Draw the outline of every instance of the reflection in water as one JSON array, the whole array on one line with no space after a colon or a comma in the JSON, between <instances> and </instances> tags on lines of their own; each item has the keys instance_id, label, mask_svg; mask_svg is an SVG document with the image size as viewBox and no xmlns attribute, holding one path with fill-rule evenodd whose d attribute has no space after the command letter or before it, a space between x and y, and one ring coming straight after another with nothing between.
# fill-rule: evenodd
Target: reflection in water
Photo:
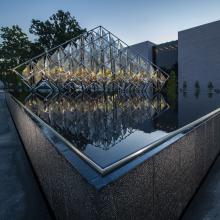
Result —
<instances>
[{"instance_id":1,"label":"reflection in water","mask_svg":"<svg viewBox=\"0 0 220 220\"><path fill-rule=\"evenodd\" d=\"M213 97L213 93L212 92L208 92L208 97L211 98Z\"/></svg>"},{"instance_id":2,"label":"reflection in water","mask_svg":"<svg viewBox=\"0 0 220 220\"><path fill-rule=\"evenodd\" d=\"M214 93L210 95L206 92L201 91L197 97L194 92L180 92L178 95L178 100L173 100L166 95L166 100L168 100L169 106L161 94L151 97L144 95L122 95L117 94L107 95L95 94L91 95L85 94L75 95L70 97L60 96L41 97L40 95L29 95L23 102L26 106L67 139L85 155L103 168L133 153L164 136L169 132L173 131L195 120L220 106L220 94ZM18 100L24 100L22 96ZM18 99L19 94L15 95Z\"/></svg>"},{"instance_id":3,"label":"reflection in water","mask_svg":"<svg viewBox=\"0 0 220 220\"><path fill-rule=\"evenodd\" d=\"M204 91L201 90L197 95L193 94L193 92L188 92L182 93L180 92L178 96L178 121L179 127L181 127L199 118L220 107L220 94L212 92L212 93Z\"/></svg>"},{"instance_id":4,"label":"reflection in water","mask_svg":"<svg viewBox=\"0 0 220 220\"><path fill-rule=\"evenodd\" d=\"M195 96L198 100L200 93L200 89L196 89L195 92Z\"/></svg>"},{"instance_id":5,"label":"reflection in water","mask_svg":"<svg viewBox=\"0 0 220 220\"><path fill-rule=\"evenodd\" d=\"M93 145L95 147L107 150L115 146L123 140L124 140L138 129L141 130L141 126L144 121L153 119L168 109L168 105L165 101L162 95L159 94L150 99L142 95L128 96L116 94L112 95L89 95L81 94L75 98L67 97L54 97L46 101L33 94L27 98L25 105L65 137L76 145L80 149L84 151L89 144Z\"/></svg>"}]
</instances>

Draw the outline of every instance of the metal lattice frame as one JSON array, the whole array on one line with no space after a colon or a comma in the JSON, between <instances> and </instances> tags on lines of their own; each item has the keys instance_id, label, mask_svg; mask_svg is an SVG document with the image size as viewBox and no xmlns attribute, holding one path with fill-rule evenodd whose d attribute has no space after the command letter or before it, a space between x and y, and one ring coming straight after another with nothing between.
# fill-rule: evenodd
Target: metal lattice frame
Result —
<instances>
[{"instance_id":1,"label":"metal lattice frame","mask_svg":"<svg viewBox=\"0 0 220 220\"><path fill-rule=\"evenodd\" d=\"M152 63L141 56L132 52L129 46L103 27L100 26L95 28L50 50L16 67L13 70L31 90L45 89L61 91L71 90L76 91L126 91L132 91L130 90L141 91L146 90L150 85L157 89L161 89L168 78L168 75Z\"/></svg>"}]
</instances>

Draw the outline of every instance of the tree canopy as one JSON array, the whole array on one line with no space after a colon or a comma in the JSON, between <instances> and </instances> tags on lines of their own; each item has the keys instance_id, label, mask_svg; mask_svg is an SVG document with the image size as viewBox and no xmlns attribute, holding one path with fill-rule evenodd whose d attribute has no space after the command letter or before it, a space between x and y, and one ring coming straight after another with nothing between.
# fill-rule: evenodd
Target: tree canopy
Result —
<instances>
[{"instance_id":1,"label":"tree canopy","mask_svg":"<svg viewBox=\"0 0 220 220\"><path fill-rule=\"evenodd\" d=\"M1 40L0 47L0 80L1 80L5 81L5 83L17 83L18 79L10 70L14 67L30 58L30 48L32 43L29 40L27 36L18 25L14 25L11 27L1 27L0 30L0 36Z\"/></svg>"},{"instance_id":2,"label":"tree canopy","mask_svg":"<svg viewBox=\"0 0 220 220\"><path fill-rule=\"evenodd\" d=\"M69 12L65 12L59 9L56 13L49 17L49 20L43 21L32 19L30 27L29 32L37 38L33 42L29 39L27 34L23 32L21 28L17 25L13 25L12 27L0 27L0 79L5 78L3 77L8 71L8 70L29 59L41 53L50 48L57 46L62 43L78 36L86 31L86 29L82 29L76 19ZM7 74L11 76L11 74Z\"/></svg>"},{"instance_id":3,"label":"tree canopy","mask_svg":"<svg viewBox=\"0 0 220 220\"><path fill-rule=\"evenodd\" d=\"M45 49L49 49L67 41L78 36L86 31L86 30L81 28L75 18L75 17L70 16L72 15L68 12L64 12L60 9L57 13L52 15L48 20L44 21L37 20L33 19L32 22L31 26L29 30L31 34L34 34L37 38L37 42L39 42L40 46Z\"/></svg>"},{"instance_id":4,"label":"tree canopy","mask_svg":"<svg viewBox=\"0 0 220 220\"><path fill-rule=\"evenodd\" d=\"M29 41L27 36L18 25L14 25L11 27L1 27L0 30L0 36L2 40L2 42L0 45L0 68L1 72L5 72L7 69L11 68L28 59L30 54L30 48L31 42Z\"/></svg>"},{"instance_id":5,"label":"tree canopy","mask_svg":"<svg viewBox=\"0 0 220 220\"><path fill-rule=\"evenodd\" d=\"M170 76L167 82L165 87L167 96L170 106L171 109L176 109L177 105L176 100L177 102L177 88L178 90L177 83L177 77L176 72L172 70L170 73Z\"/></svg>"}]
</instances>

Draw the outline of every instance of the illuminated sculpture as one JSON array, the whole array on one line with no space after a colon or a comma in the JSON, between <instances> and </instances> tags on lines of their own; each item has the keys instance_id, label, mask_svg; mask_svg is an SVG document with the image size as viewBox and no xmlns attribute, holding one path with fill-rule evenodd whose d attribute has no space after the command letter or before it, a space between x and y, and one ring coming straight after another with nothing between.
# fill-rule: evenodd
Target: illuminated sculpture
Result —
<instances>
[{"instance_id":1,"label":"illuminated sculpture","mask_svg":"<svg viewBox=\"0 0 220 220\"><path fill-rule=\"evenodd\" d=\"M109 92L116 91L140 91L147 90L150 86L160 90L168 78L168 75L150 62L139 55L133 53L129 47L122 41L104 28L100 26L83 34L78 37L68 41L16 67L13 70L31 90L48 89L58 91L90 91L88 92L101 91Z\"/></svg>"}]
</instances>

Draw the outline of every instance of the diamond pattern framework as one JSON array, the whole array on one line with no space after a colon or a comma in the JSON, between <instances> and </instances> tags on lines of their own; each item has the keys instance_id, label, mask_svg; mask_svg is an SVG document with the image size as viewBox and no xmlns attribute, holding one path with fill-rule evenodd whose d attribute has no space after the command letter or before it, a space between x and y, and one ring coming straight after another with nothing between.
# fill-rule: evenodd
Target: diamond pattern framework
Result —
<instances>
[{"instance_id":1,"label":"diamond pattern framework","mask_svg":"<svg viewBox=\"0 0 220 220\"><path fill-rule=\"evenodd\" d=\"M161 89L168 78L168 75L153 64L139 55L132 52L127 44L122 41L103 27L100 26L91 30L40 55L20 65L13 69L16 74L20 76L24 83L32 90L47 89L61 91L71 90L76 91L133 91L142 91L147 89L152 86L157 89Z\"/></svg>"}]
</instances>

